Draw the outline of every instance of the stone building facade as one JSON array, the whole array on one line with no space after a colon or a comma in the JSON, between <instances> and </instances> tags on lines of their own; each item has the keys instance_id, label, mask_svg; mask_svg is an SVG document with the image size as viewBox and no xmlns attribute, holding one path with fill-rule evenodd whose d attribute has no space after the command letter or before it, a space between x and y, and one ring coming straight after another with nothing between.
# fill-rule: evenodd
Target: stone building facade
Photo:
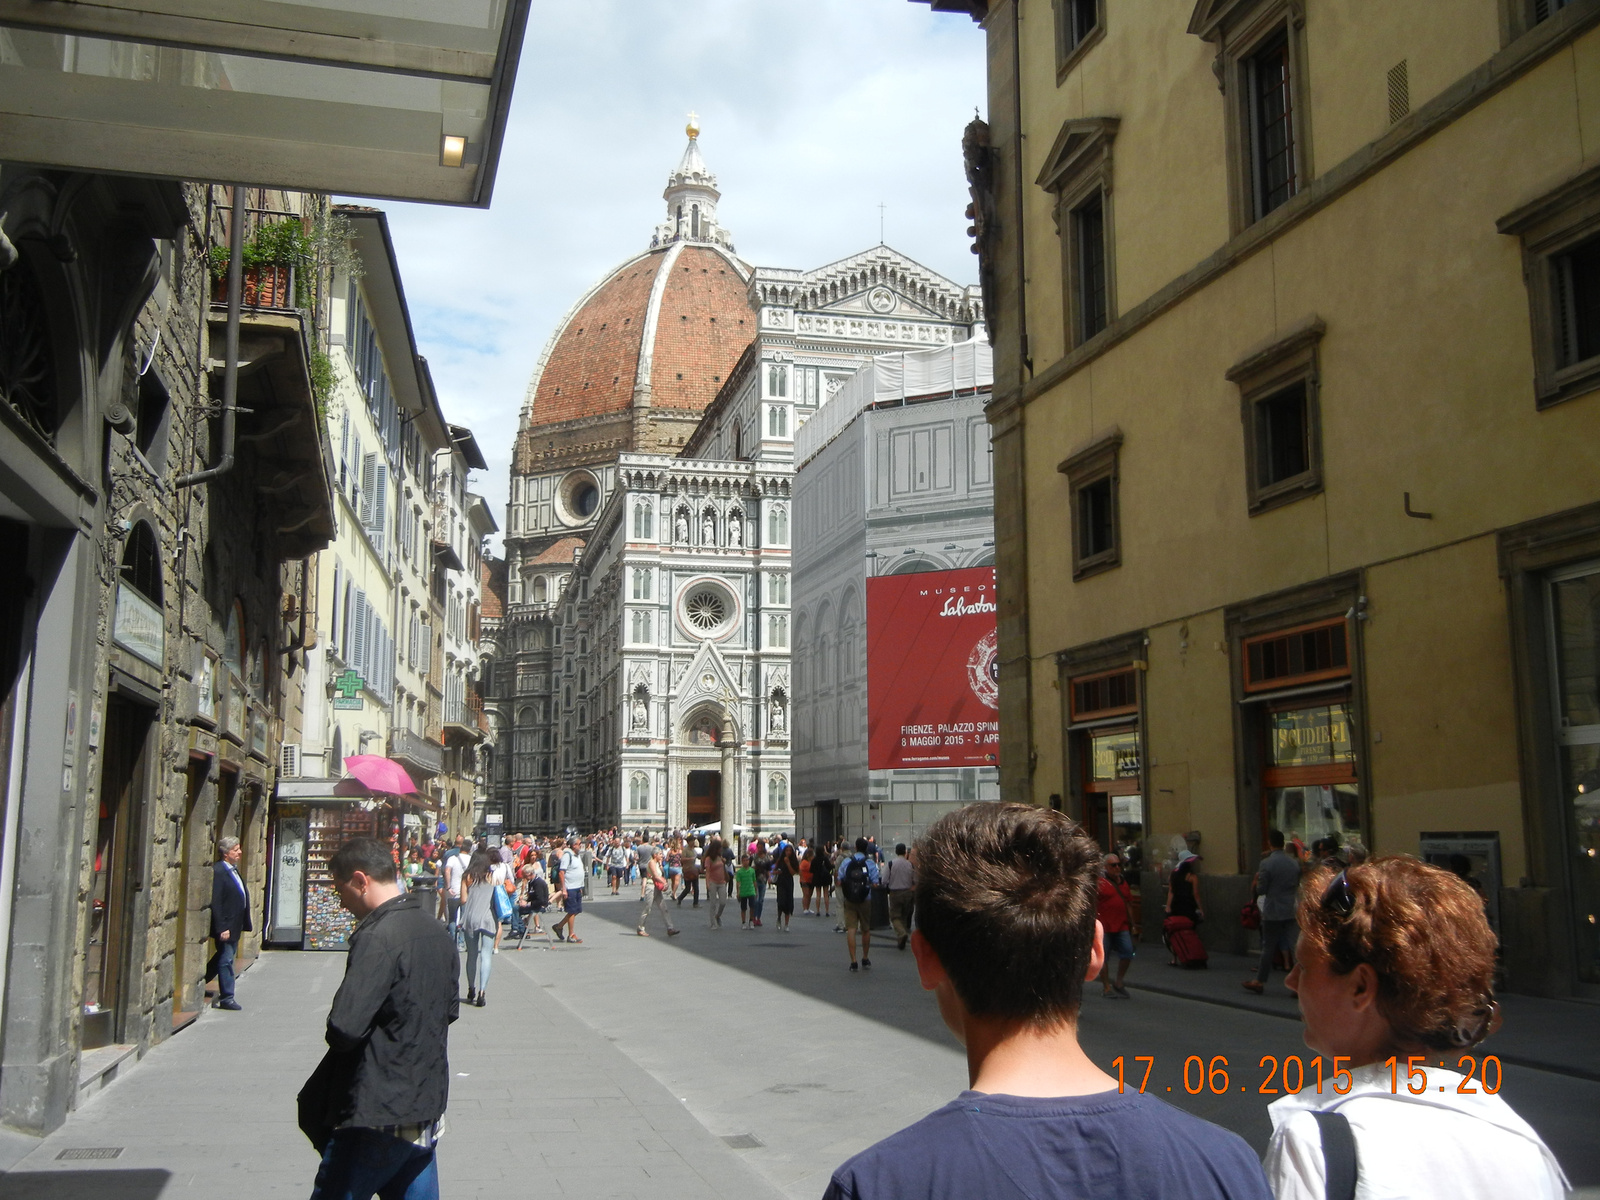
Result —
<instances>
[{"instance_id":1,"label":"stone building facade","mask_svg":"<svg viewBox=\"0 0 1600 1200\"><path fill-rule=\"evenodd\" d=\"M265 879L265 808L284 742L300 725L314 580L304 563L333 533L331 486L313 369L326 317L326 277L310 262L241 279L236 338L228 335L227 287L213 276L213 250L279 225L313 229L327 203L319 197L257 189L237 191L6 167L0 168L0 338L3 343L0 532L23 586L5 589L0 776L6 828L0 856L0 926L6 967L0 1121L39 1134L57 1126L77 1100L195 1015L202 1002L212 863L223 835L243 840L242 874L257 897ZM256 932L240 948L247 962L260 941Z\"/></svg>"}]
</instances>

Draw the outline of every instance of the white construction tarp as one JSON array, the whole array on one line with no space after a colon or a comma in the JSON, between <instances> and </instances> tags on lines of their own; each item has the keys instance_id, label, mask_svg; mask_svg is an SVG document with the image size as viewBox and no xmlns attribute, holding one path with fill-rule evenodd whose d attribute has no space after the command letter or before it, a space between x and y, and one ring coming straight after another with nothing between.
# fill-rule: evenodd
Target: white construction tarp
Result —
<instances>
[{"instance_id":1,"label":"white construction tarp","mask_svg":"<svg viewBox=\"0 0 1600 1200\"><path fill-rule=\"evenodd\" d=\"M885 354L869 360L796 431L795 458L798 466L816 455L862 412L876 405L934 399L993 388L992 348L986 339L979 338L945 347Z\"/></svg>"}]
</instances>

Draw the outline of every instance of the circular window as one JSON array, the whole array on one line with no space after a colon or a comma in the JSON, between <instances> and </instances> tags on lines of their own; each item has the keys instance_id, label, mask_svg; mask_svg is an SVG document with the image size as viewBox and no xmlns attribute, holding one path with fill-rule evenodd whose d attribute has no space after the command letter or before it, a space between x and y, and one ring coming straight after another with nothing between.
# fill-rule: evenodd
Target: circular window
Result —
<instances>
[{"instance_id":1,"label":"circular window","mask_svg":"<svg viewBox=\"0 0 1600 1200\"><path fill-rule=\"evenodd\" d=\"M557 508L559 517L568 525L580 525L590 519L600 506L601 494L598 482L593 475L586 471L575 471L564 478L557 491Z\"/></svg>"},{"instance_id":2,"label":"circular window","mask_svg":"<svg viewBox=\"0 0 1600 1200\"><path fill-rule=\"evenodd\" d=\"M677 618L680 628L691 635L700 638L722 638L735 631L740 617L740 605L734 594L719 580L702 578L691 582L680 592L677 604Z\"/></svg>"},{"instance_id":3,"label":"circular window","mask_svg":"<svg viewBox=\"0 0 1600 1200\"><path fill-rule=\"evenodd\" d=\"M582 518L592 515L598 503L599 493L598 489L593 483L583 482L574 488L572 502L573 511Z\"/></svg>"},{"instance_id":4,"label":"circular window","mask_svg":"<svg viewBox=\"0 0 1600 1200\"><path fill-rule=\"evenodd\" d=\"M699 631L708 633L718 628L727 620L728 606L723 596L709 589L702 589L692 594L685 602L685 615L690 625Z\"/></svg>"}]
</instances>

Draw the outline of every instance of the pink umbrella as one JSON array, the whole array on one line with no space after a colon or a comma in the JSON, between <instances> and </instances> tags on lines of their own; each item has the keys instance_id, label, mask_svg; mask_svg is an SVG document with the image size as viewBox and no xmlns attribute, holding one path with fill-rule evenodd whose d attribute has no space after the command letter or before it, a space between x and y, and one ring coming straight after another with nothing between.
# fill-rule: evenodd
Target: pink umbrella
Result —
<instances>
[{"instance_id":1,"label":"pink umbrella","mask_svg":"<svg viewBox=\"0 0 1600 1200\"><path fill-rule=\"evenodd\" d=\"M348 775L361 784L372 793L395 795L412 795L417 793L417 788L405 769L398 763L385 757L373 755L347 756L343 762ZM342 794L340 790L350 784L352 780L348 779L335 786L335 794ZM351 787L350 791L361 794Z\"/></svg>"}]
</instances>

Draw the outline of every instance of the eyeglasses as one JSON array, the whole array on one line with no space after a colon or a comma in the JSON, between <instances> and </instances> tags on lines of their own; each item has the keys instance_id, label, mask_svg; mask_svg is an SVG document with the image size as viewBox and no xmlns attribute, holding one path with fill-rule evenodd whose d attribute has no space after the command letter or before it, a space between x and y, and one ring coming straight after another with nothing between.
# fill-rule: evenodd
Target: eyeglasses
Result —
<instances>
[{"instance_id":1,"label":"eyeglasses","mask_svg":"<svg viewBox=\"0 0 1600 1200\"><path fill-rule=\"evenodd\" d=\"M1321 906L1340 920L1348 918L1354 910L1355 898L1345 870L1341 870L1330 883L1321 899Z\"/></svg>"}]
</instances>

